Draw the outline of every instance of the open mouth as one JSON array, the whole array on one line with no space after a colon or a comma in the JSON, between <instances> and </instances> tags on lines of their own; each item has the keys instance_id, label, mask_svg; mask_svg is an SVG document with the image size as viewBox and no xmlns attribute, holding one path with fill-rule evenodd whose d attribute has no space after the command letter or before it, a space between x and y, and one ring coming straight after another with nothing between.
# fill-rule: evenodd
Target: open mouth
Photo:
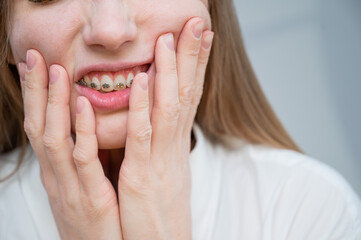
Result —
<instances>
[{"instance_id":1,"label":"open mouth","mask_svg":"<svg viewBox=\"0 0 361 240\"><path fill-rule=\"evenodd\" d=\"M147 72L151 64L145 64L139 66L114 72L101 72L97 71L93 72L89 72L76 82L76 84L89 88L96 90L102 93L107 93L115 91L120 91L131 87L135 76L139 73L143 72Z\"/></svg>"}]
</instances>

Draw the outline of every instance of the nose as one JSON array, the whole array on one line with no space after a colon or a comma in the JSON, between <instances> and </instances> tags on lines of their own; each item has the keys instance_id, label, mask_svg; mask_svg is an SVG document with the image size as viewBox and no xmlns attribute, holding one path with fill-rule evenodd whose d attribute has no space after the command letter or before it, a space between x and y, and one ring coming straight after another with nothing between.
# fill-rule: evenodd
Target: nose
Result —
<instances>
[{"instance_id":1,"label":"nose","mask_svg":"<svg viewBox=\"0 0 361 240\"><path fill-rule=\"evenodd\" d=\"M107 50L116 50L126 43L134 40L137 36L137 28L135 22L131 18L129 12L120 0L93 0L89 12L88 24L85 27L82 35L85 43L90 46L95 46L103 48Z\"/></svg>"}]
</instances>

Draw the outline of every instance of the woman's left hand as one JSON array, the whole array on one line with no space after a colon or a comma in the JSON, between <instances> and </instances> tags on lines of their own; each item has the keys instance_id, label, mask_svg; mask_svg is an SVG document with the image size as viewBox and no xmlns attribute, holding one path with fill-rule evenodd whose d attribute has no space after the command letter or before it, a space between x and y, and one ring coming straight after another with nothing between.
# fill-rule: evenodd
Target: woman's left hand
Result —
<instances>
[{"instance_id":1,"label":"woman's left hand","mask_svg":"<svg viewBox=\"0 0 361 240\"><path fill-rule=\"evenodd\" d=\"M124 239L192 239L190 199L191 181L189 161L189 156L191 148L191 130L199 102L203 92L203 85L213 36L213 32L208 30L204 31L204 21L198 17L188 21L182 31L177 46L177 54L175 51L173 35L169 33L161 36L156 43L155 58L156 71L154 93L154 104L150 120L149 115L149 109L148 82L147 75L143 73L137 75L132 86L129 107L125 156L120 170L118 186L122 233Z\"/></svg>"}]
</instances>

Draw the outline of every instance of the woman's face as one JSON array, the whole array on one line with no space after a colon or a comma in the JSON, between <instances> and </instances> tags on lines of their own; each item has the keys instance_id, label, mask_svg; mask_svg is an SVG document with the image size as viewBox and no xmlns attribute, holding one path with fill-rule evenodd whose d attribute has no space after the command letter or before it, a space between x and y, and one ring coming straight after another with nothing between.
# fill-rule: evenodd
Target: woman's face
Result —
<instances>
[{"instance_id":1,"label":"woman's face","mask_svg":"<svg viewBox=\"0 0 361 240\"><path fill-rule=\"evenodd\" d=\"M56 0L43 4L36 3L25 0L11 0L13 9L11 18L10 43L15 63L25 62L27 49L36 49L43 55L48 67L55 63L63 66L68 71L71 92L70 111L73 133L75 124L76 99L79 94L75 88L75 81L81 71L95 65L104 65L115 64L119 66L130 63L144 64L153 62L155 44L158 37L165 33L170 32L174 34L176 42L185 23L191 18L196 16L201 17L205 20L205 29L210 29L210 18L207 8L207 0ZM124 147L126 137L127 107L115 110L97 109L95 106L94 111L96 119L96 130L99 148L108 149ZM150 80L149 85L150 107L152 110L154 80Z\"/></svg>"}]
</instances>

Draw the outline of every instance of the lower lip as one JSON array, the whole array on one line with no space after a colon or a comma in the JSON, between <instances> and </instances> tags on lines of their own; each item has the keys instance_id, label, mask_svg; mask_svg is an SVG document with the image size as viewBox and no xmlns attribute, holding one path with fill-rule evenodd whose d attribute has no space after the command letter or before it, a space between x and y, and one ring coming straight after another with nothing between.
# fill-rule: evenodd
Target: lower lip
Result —
<instances>
[{"instance_id":1,"label":"lower lip","mask_svg":"<svg viewBox=\"0 0 361 240\"><path fill-rule=\"evenodd\" d=\"M90 102L94 108L94 109L104 111L114 111L129 107L129 100L131 88L127 88L123 90L110 92L111 93L102 93L96 90L76 84L75 83L75 88L78 94L87 98ZM147 72L148 79L151 79L151 74L153 74L152 67L153 63L149 68Z\"/></svg>"}]
</instances>

